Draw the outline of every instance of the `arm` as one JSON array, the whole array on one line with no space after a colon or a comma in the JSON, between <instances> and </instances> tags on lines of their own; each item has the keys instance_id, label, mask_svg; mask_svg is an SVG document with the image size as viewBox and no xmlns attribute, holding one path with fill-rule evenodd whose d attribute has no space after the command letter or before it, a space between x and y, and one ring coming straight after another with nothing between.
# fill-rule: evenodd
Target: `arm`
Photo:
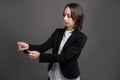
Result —
<instances>
[{"instance_id":1,"label":"arm","mask_svg":"<svg viewBox=\"0 0 120 80\"><path fill-rule=\"evenodd\" d=\"M39 61L42 62L57 62L62 63L66 62L75 57L78 57L80 53L86 42L87 38L85 35L83 35L78 39L76 39L76 42L67 49L64 53L58 54L49 54L45 53L47 54L42 54L41 52L40 57Z\"/></svg>"},{"instance_id":2,"label":"arm","mask_svg":"<svg viewBox=\"0 0 120 80\"><path fill-rule=\"evenodd\" d=\"M35 45L29 44L29 49L27 49L32 51L35 50L40 52L44 52L49 49L52 48L54 40L55 34L56 36L57 28L53 34L52 34L50 38L49 37L47 41L40 45Z\"/></svg>"},{"instance_id":3,"label":"arm","mask_svg":"<svg viewBox=\"0 0 120 80\"><path fill-rule=\"evenodd\" d=\"M29 57L35 59L39 57L41 51L42 52L43 52L53 47L53 44L54 40L57 30L57 28L54 33L52 35L46 42L41 45L34 45L23 42L17 42L18 51L24 51L24 53L29 55Z\"/></svg>"}]
</instances>

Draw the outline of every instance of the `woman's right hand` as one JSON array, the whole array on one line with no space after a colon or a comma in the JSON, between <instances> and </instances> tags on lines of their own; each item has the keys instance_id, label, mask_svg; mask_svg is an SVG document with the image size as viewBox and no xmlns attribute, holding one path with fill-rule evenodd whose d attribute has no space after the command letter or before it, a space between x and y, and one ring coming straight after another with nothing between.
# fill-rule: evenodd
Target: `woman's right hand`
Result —
<instances>
[{"instance_id":1,"label":"woman's right hand","mask_svg":"<svg viewBox=\"0 0 120 80\"><path fill-rule=\"evenodd\" d=\"M29 48L29 44L28 44L24 42L17 42L17 45L18 51L22 51L30 49Z\"/></svg>"}]
</instances>

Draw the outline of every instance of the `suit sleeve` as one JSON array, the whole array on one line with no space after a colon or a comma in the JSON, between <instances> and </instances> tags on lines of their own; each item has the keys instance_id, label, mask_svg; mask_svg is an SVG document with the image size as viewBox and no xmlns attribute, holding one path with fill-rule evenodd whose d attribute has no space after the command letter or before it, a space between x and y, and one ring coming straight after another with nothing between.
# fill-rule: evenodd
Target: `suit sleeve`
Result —
<instances>
[{"instance_id":1,"label":"suit sleeve","mask_svg":"<svg viewBox=\"0 0 120 80\"><path fill-rule=\"evenodd\" d=\"M67 49L64 53L58 54L50 54L48 53L44 54L40 54L39 62L56 62L63 63L68 61L72 59L73 58L78 57L87 40L87 39L86 35L82 35L79 39L76 39L76 42Z\"/></svg>"},{"instance_id":2,"label":"suit sleeve","mask_svg":"<svg viewBox=\"0 0 120 80\"><path fill-rule=\"evenodd\" d=\"M53 47L54 38L56 34L57 30L58 29L56 29L53 34L52 34L50 38L48 38L48 40L42 44L40 45L35 45L29 44L29 50L36 50L40 52L44 52L49 49Z\"/></svg>"}]
</instances>

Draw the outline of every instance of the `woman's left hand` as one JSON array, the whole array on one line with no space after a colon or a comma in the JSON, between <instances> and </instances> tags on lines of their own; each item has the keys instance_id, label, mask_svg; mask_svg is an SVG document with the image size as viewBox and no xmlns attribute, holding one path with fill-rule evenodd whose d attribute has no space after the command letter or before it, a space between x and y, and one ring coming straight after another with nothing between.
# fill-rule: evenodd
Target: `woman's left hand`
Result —
<instances>
[{"instance_id":1,"label":"woman's left hand","mask_svg":"<svg viewBox=\"0 0 120 80\"><path fill-rule=\"evenodd\" d=\"M32 51L28 50L29 55L28 53L30 59L35 59L39 58L40 54L40 52L36 51Z\"/></svg>"}]
</instances>

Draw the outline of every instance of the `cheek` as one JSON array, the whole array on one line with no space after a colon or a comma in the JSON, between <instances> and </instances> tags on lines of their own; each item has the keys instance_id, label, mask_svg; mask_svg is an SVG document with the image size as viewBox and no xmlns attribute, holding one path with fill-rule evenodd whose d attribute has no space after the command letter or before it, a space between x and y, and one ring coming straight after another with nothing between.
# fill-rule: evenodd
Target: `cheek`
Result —
<instances>
[{"instance_id":1,"label":"cheek","mask_svg":"<svg viewBox=\"0 0 120 80\"><path fill-rule=\"evenodd\" d=\"M74 24L76 23L72 20L70 21L73 26Z\"/></svg>"}]
</instances>

